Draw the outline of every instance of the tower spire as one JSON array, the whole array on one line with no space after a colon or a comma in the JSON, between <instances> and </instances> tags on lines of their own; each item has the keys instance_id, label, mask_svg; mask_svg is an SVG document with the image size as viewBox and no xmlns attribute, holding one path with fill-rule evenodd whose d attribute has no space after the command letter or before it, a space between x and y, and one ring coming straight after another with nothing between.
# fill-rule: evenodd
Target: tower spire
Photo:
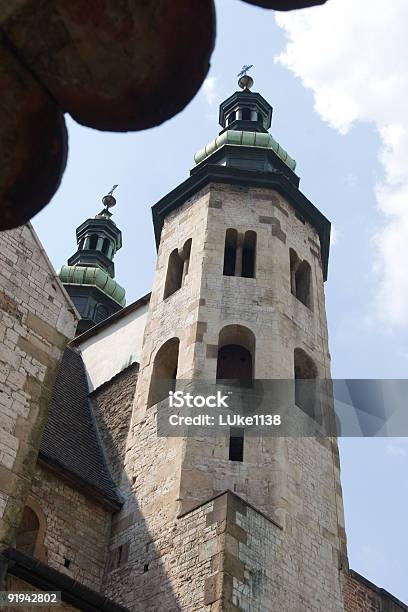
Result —
<instances>
[{"instance_id":1,"label":"tower spire","mask_svg":"<svg viewBox=\"0 0 408 612\"><path fill-rule=\"evenodd\" d=\"M110 191L102 198L103 208L95 217L86 219L76 230L77 250L68 260L66 265L61 268L59 275L82 318L78 326L78 332L82 332L111 315L125 305L125 291L114 278L115 272L113 260L116 253L122 246L122 233L111 218L113 214L109 211L116 203L116 199L112 194L119 185L114 185Z\"/></svg>"},{"instance_id":2,"label":"tower spire","mask_svg":"<svg viewBox=\"0 0 408 612\"><path fill-rule=\"evenodd\" d=\"M244 65L242 69L238 74L238 85L240 90L235 92L220 104L219 111L219 120L222 130L216 138L195 154L196 168L192 170L192 174L206 165L213 167L216 165L234 169L269 173L276 177L278 173L285 176L292 184L298 187L299 179L295 173L296 163L273 137L269 132L271 126L273 109L269 103L260 93L251 91L255 80L247 73L254 65Z\"/></svg>"},{"instance_id":3,"label":"tower spire","mask_svg":"<svg viewBox=\"0 0 408 612\"><path fill-rule=\"evenodd\" d=\"M219 122L223 129L220 134L227 130L255 132L266 133L271 126L272 112L273 110L270 104L258 93L253 93L251 90L254 84L254 79L247 73L254 65L244 65L241 70L237 75L238 79L238 85L241 91L237 91L220 105Z\"/></svg>"}]
</instances>

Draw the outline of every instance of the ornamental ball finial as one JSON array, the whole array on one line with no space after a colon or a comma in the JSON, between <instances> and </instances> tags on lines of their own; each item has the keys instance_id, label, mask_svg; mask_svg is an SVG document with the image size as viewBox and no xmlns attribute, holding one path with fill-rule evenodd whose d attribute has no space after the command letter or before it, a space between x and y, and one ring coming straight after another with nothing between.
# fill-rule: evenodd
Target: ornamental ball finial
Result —
<instances>
[{"instance_id":1,"label":"ornamental ball finial","mask_svg":"<svg viewBox=\"0 0 408 612\"><path fill-rule=\"evenodd\" d=\"M241 70L238 74L237 76L239 77L238 84L241 89L249 89L253 86L254 82L254 81L251 76L247 74L248 70L249 70L254 66L252 65L244 65Z\"/></svg>"},{"instance_id":2,"label":"ornamental ball finial","mask_svg":"<svg viewBox=\"0 0 408 612\"><path fill-rule=\"evenodd\" d=\"M251 76L247 75L242 75L244 76L241 76L238 82L239 87L244 90L245 89L251 89L254 83L254 81Z\"/></svg>"},{"instance_id":3,"label":"ornamental ball finial","mask_svg":"<svg viewBox=\"0 0 408 612\"><path fill-rule=\"evenodd\" d=\"M113 192L118 186L119 185L114 185L107 195L106 195L102 198L102 202L106 210L116 205L116 200L114 196L113 197Z\"/></svg>"}]
</instances>

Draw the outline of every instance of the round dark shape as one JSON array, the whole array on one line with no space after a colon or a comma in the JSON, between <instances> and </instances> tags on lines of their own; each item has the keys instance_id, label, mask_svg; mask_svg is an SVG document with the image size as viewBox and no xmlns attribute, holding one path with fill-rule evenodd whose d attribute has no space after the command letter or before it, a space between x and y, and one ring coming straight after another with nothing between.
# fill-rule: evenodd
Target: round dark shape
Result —
<instances>
[{"instance_id":1,"label":"round dark shape","mask_svg":"<svg viewBox=\"0 0 408 612\"><path fill-rule=\"evenodd\" d=\"M1 118L0 125L0 230L12 229L28 221L47 204L57 190L66 165L67 151L67 133L63 115L59 108L46 91L18 61L8 49L0 45L0 113Z\"/></svg>"},{"instance_id":2,"label":"round dark shape","mask_svg":"<svg viewBox=\"0 0 408 612\"><path fill-rule=\"evenodd\" d=\"M102 198L102 202L103 204L106 208L110 208L116 205L116 199L111 195L107 195Z\"/></svg>"},{"instance_id":3,"label":"round dark shape","mask_svg":"<svg viewBox=\"0 0 408 612\"><path fill-rule=\"evenodd\" d=\"M199 89L208 71L215 38L215 13L213 0L56 0L25 0L2 25L9 40L24 62L45 86L62 108L81 124L98 129L114 131L140 130L158 125L183 109Z\"/></svg>"},{"instance_id":4,"label":"round dark shape","mask_svg":"<svg viewBox=\"0 0 408 612\"><path fill-rule=\"evenodd\" d=\"M251 89L254 83L254 81L252 77L248 75L245 75L241 76L238 82L239 87L242 89Z\"/></svg>"},{"instance_id":5,"label":"round dark shape","mask_svg":"<svg viewBox=\"0 0 408 612\"><path fill-rule=\"evenodd\" d=\"M323 4L327 1L325 0L242 0L245 2L264 8L277 10L282 11L286 11L300 9Z\"/></svg>"}]
</instances>

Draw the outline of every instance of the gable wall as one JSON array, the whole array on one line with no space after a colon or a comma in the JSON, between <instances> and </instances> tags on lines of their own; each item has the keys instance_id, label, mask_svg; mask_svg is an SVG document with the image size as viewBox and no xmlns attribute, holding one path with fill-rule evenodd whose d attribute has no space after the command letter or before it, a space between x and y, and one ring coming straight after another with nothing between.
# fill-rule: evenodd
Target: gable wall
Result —
<instances>
[{"instance_id":1,"label":"gable wall","mask_svg":"<svg viewBox=\"0 0 408 612\"><path fill-rule=\"evenodd\" d=\"M92 391L112 378L133 363L140 361L141 348L147 315L148 305L141 305L137 310L132 310L111 323L101 328L100 331L77 343L78 348L80 349L87 373L89 390Z\"/></svg>"},{"instance_id":2,"label":"gable wall","mask_svg":"<svg viewBox=\"0 0 408 612\"><path fill-rule=\"evenodd\" d=\"M46 421L51 392L60 359L67 341L74 336L78 315L57 277L31 225L27 224L14 230L0 233L0 486L0 545L13 546L15 531L20 522L25 501L35 465L43 429Z\"/></svg>"}]
</instances>

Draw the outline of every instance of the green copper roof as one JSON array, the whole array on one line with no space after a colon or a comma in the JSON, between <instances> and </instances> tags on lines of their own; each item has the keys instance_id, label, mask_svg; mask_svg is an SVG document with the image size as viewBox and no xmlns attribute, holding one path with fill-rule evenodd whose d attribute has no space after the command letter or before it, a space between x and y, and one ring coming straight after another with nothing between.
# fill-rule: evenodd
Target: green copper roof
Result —
<instances>
[{"instance_id":1,"label":"green copper roof","mask_svg":"<svg viewBox=\"0 0 408 612\"><path fill-rule=\"evenodd\" d=\"M73 266L65 265L61 267L58 273L59 277L63 284L86 285L93 286L98 288L115 301L122 306L125 306L125 289L122 287L102 269L98 267L93 267L74 265Z\"/></svg>"},{"instance_id":2,"label":"green copper roof","mask_svg":"<svg viewBox=\"0 0 408 612\"><path fill-rule=\"evenodd\" d=\"M248 146L272 149L287 166L293 171L296 169L296 161L291 158L288 154L274 139L269 133L227 130L211 142L205 147L196 153L194 157L195 163L198 164L224 145Z\"/></svg>"}]
</instances>

